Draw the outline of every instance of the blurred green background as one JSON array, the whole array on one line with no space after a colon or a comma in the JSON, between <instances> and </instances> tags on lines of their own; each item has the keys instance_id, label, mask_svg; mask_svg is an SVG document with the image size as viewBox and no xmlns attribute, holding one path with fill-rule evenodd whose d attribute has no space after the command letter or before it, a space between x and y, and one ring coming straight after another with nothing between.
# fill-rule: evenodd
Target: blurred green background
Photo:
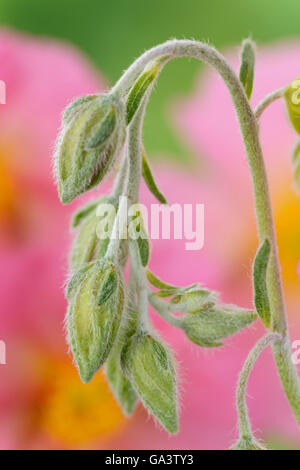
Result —
<instances>
[{"instance_id":1,"label":"blurred green background","mask_svg":"<svg viewBox=\"0 0 300 470\"><path fill-rule=\"evenodd\" d=\"M266 42L276 38L299 35L300 0L150 0L113 0L109 2L101 0L0 0L0 13L1 23L34 34L52 36L70 41L82 49L101 70L110 83L114 82L131 61L147 48L172 37L208 40L219 48L237 44L246 36L251 35L257 42ZM147 117L144 136L146 147L152 154L163 153L182 158L187 153L167 122L167 105L172 97L190 90L200 63L186 60L185 67L178 61L169 64L161 76L159 85L153 95Z\"/></svg>"}]
</instances>

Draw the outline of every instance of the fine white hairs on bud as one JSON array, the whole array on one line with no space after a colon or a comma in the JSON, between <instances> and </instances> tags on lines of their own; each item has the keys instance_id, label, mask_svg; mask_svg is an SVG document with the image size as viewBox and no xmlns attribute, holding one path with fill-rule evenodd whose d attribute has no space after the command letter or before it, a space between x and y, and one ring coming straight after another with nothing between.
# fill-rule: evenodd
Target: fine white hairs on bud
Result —
<instances>
[{"instance_id":1,"label":"fine white hairs on bud","mask_svg":"<svg viewBox=\"0 0 300 470\"><path fill-rule=\"evenodd\" d=\"M111 94L102 94L81 98L70 104L63 115L61 131L58 138L56 150L54 158L55 162L55 170L59 195L62 203L67 204L71 202L79 195L91 189L101 182L116 160L122 149L125 139L126 122L125 117L125 107L122 101Z\"/></svg>"},{"instance_id":2,"label":"fine white hairs on bud","mask_svg":"<svg viewBox=\"0 0 300 470\"><path fill-rule=\"evenodd\" d=\"M66 323L68 338L72 352L82 380L85 383L89 382L98 369L104 364L108 356L116 338L120 324L125 302L125 295L123 279L122 275L117 267L107 260L103 260L92 263L86 274L81 271L81 275L77 276L75 281L71 279L72 289L69 289L69 306L66 319Z\"/></svg>"},{"instance_id":3,"label":"fine white hairs on bud","mask_svg":"<svg viewBox=\"0 0 300 470\"><path fill-rule=\"evenodd\" d=\"M177 433L178 429L177 394L175 363L171 353L165 345L159 340L147 333L138 333L132 337L130 341L124 346L121 356L121 362L124 373L128 378L145 406L160 422L167 431L171 433Z\"/></svg>"}]
</instances>

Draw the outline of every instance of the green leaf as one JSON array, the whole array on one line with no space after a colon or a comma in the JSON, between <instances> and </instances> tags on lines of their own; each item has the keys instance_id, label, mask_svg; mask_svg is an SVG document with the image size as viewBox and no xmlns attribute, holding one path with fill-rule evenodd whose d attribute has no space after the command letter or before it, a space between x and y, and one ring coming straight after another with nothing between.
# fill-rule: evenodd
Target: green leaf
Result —
<instances>
[{"instance_id":1,"label":"green leaf","mask_svg":"<svg viewBox=\"0 0 300 470\"><path fill-rule=\"evenodd\" d=\"M269 240L265 239L258 251L255 258L253 270L254 298L254 302L257 312L264 324L268 327L270 326L271 317L270 306L268 295L266 279L267 269L271 248Z\"/></svg>"},{"instance_id":2,"label":"green leaf","mask_svg":"<svg viewBox=\"0 0 300 470\"><path fill-rule=\"evenodd\" d=\"M142 266L145 267L146 267L149 261L150 253L150 249L149 240L146 238L139 237L137 240L138 247L141 261Z\"/></svg>"},{"instance_id":3,"label":"green leaf","mask_svg":"<svg viewBox=\"0 0 300 470\"><path fill-rule=\"evenodd\" d=\"M127 109L127 123L128 125L131 121L141 102L141 101L148 89L152 84L159 73L160 67L158 63L155 63L139 76L129 93L127 100L126 111Z\"/></svg>"},{"instance_id":4,"label":"green leaf","mask_svg":"<svg viewBox=\"0 0 300 470\"><path fill-rule=\"evenodd\" d=\"M242 84L245 90L246 94L249 100L252 93L254 77L255 59L255 48L254 43L249 39L243 40L241 55L241 61L239 77Z\"/></svg>"},{"instance_id":5,"label":"green leaf","mask_svg":"<svg viewBox=\"0 0 300 470\"><path fill-rule=\"evenodd\" d=\"M151 193L155 196L157 200L163 204L167 204L167 201L165 197L160 191L157 186L153 176L149 165L146 156L145 151L143 151L142 154L142 175L147 186Z\"/></svg>"},{"instance_id":6,"label":"green leaf","mask_svg":"<svg viewBox=\"0 0 300 470\"><path fill-rule=\"evenodd\" d=\"M146 273L147 278L150 284L157 288L162 290L163 291L167 291L169 292L169 296L179 291L183 291L185 292L197 286L197 283L184 287L175 286L164 282L156 276L148 269ZM171 290L171 294L170 293Z\"/></svg>"}]
</instances>

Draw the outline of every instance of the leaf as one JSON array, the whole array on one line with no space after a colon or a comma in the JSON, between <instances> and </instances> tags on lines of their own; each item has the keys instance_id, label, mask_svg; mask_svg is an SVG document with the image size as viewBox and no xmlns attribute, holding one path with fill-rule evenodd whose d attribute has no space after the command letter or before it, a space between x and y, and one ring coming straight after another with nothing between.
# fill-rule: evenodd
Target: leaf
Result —
<instances>
[{"instance_id":1,"label":"leaf","mask_svg":"<svg viewBox=\"0 0 300 470\"><path fill-rule=\"evenodd\" d=\"M243 40L241 55L241 61L239 77L242 84L245 90L246 94L249 100L252 93L254 77L255 59L255 48L254 43L249 39Z\"/></svg>"},{"instance_id":2,"label":"leaf","mask_svg":"<svg viewBox=\"0 0 300 470\"><path fill-rule=\"evenodd\" d=\"M142 266L145 267L146 267L149 261L150 253L150 248L149 241L147 238L139 237L137 240L138 247L141 261Z\"/></svg>"},{"instance_id":3,"label":"leaf","mask_svg":"<svg viewBox=\"0 0 300 470\"><path fill-rule=\"evenodd\" d=\"M131 121L141 102L141 101L148 89L154 81L158 74L160 69L159 63L155 63L139 76L129 93L127 100L126 110L127 112L127 123L128 125Z\"/></svg>"},{"instance_id":4,"label":"leaf","mask_svg":"<svg viewBox=\"0 0 300 470\"><path fill-rule=\"evenodd\" d=\"M265 239L258 251L255 258L253 270L254 298L254 302L257 312L264 324L268 327L270 326L271 317L270 306L268 295L266 279L267 269L271 248L269 240Z\"/></svg>"},{"instance_id":5,"label":"leaf","mask_svg":"<svg viewBox=\"0 0 300 470\"><path fill-rule=\"evenodd\" d=\"M186 292L191 289L196 287L197 283L184 287L175 286L164 282L156 276L149 269L146 271L146 275L149 282L151 284L155 287L162 290L162 297L164 295L163 294L169 292L169 296L176 293L181 292Z\"/></svg>"},{"instance_id":6,"label":"leaf","mask_svg":"<svg viewBox=\"0 0 300 470\"><path fill-rule=\"evenodd\" d=\"M151 193L155 196L157 200L163 204L167 204L167 201L164 195L162 194L157 186L148 163L146 155L144 149L142 152L142 175L147 186Z\"/></svg>"}]
</instances>

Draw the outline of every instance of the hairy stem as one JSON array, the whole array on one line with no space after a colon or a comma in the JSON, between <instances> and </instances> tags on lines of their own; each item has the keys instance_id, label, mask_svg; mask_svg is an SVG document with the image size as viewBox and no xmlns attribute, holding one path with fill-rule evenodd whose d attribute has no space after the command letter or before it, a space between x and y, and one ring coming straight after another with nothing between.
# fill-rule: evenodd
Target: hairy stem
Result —
<instances>
[{"instance_id":1,"label":"hairy stem","mask_svg":"<svg viewBox=\"0 0 300 470\"><path fill-rule=\"evenodd\" d=\"M148 295L149 301L154 308L166 322L178 328L182 328L182 320L171 314L166 304L155 296L150 288L148 290Z\"/></svg>"},{"instance_id":2,"label":"hairy stem","mask_svg":"<svg viewBox=\"0 0 300 470\"><path fill-rule=\"evenodd\" d=\"M286 338L282 344L274 346L273 350L278 369L285 392L298 423L300 426L300 383L295 366L292 361L288 336L286 316L275 232L267 178L259 137L257 120L247 98L242 85L227 60L217 51L209 45L199 42L187 40L172 40L151 49L140 56L123 75L113 89L124 95L133 83L138 74L142 71L148 62L162 56L168 56L172 58L187 56L197 58L213 66L225 82L231 96L235 109L241 132L252 179L259 239L262 243L267 237L271 244L271 252L267 275L267 283L272 315L272 329Z\"/></svg>"},{"instance_id":3,"label":"hairy stem","mask_svg":"<svg viewBox=\"0 0 300 470\"><path fill-rule=\"evenodd\" d=\"M259 102L254 111L255 116L257 120L259 120L264 111L268 108L267 107L275 101L283 97L285 89L285 87L283 87L268 94L264 99Z\"/></svg>"},{"instance_id":4,"label":"hairy stem","mask_svg":"<svg viewBox=\"0 0 300 470\"><path fill-rule=\"evenodd\" d=\"M246 393L248 381L252 370L259 356L264 349L275 342L278 342L282 340L282 336L277 333L269 333L259 340L254 347L250 352L244 364L239 376L237 388L236 393L236 405L237 409L239 426L240 438L249 439L253 437L252 434L251 426L248 415L248 411L246 401Z\"/></svg>"}]
</instances>

